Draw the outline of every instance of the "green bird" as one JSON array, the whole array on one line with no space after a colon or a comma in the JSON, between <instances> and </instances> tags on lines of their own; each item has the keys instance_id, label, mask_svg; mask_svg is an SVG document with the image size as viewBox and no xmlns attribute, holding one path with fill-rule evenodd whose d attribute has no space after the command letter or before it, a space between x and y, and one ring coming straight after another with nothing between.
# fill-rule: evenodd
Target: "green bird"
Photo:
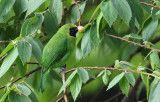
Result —
<instances>
[{"instance_id":1,"label":"green bird","mask_svg":"<svg viewBox=\"0 0 160 102\"><path fill-rule=\"evenodd\" d=\"M47 73L46 71L50 68L55 68L63 66L67 63L66 62L72 54L74 50L76 47L76 34L78 31L82 33L84 32L84 27L80 26L76 27L78 26L71 24L67 24L63 26L57 31L57 32L49 41L46 45L43 50L42 61L42 66L41 75L40 86L41 92L44 92L46 80Z\"/></svg>"}]
</instances>

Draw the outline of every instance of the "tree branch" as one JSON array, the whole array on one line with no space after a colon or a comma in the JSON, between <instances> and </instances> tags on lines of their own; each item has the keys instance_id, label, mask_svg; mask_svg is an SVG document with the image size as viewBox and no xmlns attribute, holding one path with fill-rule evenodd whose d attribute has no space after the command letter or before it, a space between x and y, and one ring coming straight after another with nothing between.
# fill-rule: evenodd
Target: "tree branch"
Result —
<instances>
[{"instance_id":1,"label":"tree branch","mask_svg":"<svg viewBox=\"0 0 160 102\"><path fill-rule=\"evenodd\" d=\"M160 50L159 49L151 48L153 47L148 47L148 46L137 43L136 43L132 41L130 41L126 39L112 35L105 33L105 35L118 39L119 39L126 42L139 46L145 48L149 49L160 52Z\"/></svg>"},{"instance_id":2,"label":"tree branch","mask_svg":"<svg viewBox=\"0 0 160 102\"><path fill-rule=\"evenodd\" d=\"M25 73L25 77L29 77L29 75L30 75L37 71L41 69L41 67L37 68L31 71L26 74ZM13 84L21 79L22 79L22 77L18 77L20 78L17 78L13 81L10 83ZM1 85L0 89L2 89L6 87L6 85L2 86Z\"/></svg>"},{"instance_id":3,"label":"tree branch","mask_svg":"<svg viewBox=\"0 0 160 102\"><path fill-rule=\"evenodd\" d=\"M67 92L65 87L63 91L64 94L64 98L65 102L68 102L67 93L65 92ZM65 76L66 74L64 70L62 73L62 80L64 85L66 81L64 80L66 79Z\"/></svg>"},{"instance_id":4,"label":"tree branch","mask_svg":"<svg viewBox=\"0 0 160 102\"><path fill-rule=\"evenodd\" d=\"M159 8L160 10L160 7L159 6L155 6L151 4L149 4L145 2L139 2L142 4L149 6L156 8Z\"/></svg>"},{"instance_id":5,"label":"tree branch","mask_svg":"<svg viewBox=\"0 0 160 102\"><path fill-rule=\"evenodd\" d=\"M7 55L6 53L5 55L1 57L0 61L2 61Z\"/></svg>"},{"instance_id":6,"label":"tree branch","mask_svg":"<svg viewBox=\"0 0 160 102\"><path fill-rule=\"evenodd\" d=\"M74 0L75 5L76 3L77 8L79 11L79 16L80 14L79 21L79 27L81 24L81 9L79 7L77 2L75 1L77 0Z\"/></svg>"}]
</instances>

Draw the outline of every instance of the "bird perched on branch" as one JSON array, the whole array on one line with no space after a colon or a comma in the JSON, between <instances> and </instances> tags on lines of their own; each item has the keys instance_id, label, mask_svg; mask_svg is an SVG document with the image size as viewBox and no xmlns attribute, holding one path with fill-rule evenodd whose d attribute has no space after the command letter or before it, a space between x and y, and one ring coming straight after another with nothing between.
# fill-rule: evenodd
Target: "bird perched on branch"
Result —
<instances>
[{"instance_id":1,"label":"bird perched on branch","mask_svg":"<svg viewBox=\"0 0 160 102\"><path fill-rule=\"evenodd\" d=\"M84 31L84 27L80 26L76 27L78 26L71 24L67 24L63 26L57 31L57 32L50 40L46 45L43 50L42 61L41 80L40 78L40 88L41 92L44 92L45 87L45 83L46 79L47 71L49 68L55 68L63 66L67 63L66 62L72 54L76 46L76 34L79 30L80 33L83 33Z\"/></svg>"}]
</instances>

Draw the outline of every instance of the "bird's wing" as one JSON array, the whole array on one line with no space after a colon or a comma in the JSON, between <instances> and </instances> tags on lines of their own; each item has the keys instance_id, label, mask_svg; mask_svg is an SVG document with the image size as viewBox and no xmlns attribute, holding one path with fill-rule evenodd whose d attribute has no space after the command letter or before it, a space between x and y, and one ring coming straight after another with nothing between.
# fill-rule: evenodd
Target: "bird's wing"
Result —
<instances>
[{"instance_id":1,"label":"bird's wing","mask_svg":"<svg viewBox=\"0 0 160 102\"><path fill-rule=\"evenodd\" d=\"M45 47L43 52L42 61L43 68L47 68L48 70L48 66L49 67L60 60L62 58L66 55L67 51L67 38L65 37L54 37L54 38L50 40L50 41Z\"/></svg>"}]
</instances>

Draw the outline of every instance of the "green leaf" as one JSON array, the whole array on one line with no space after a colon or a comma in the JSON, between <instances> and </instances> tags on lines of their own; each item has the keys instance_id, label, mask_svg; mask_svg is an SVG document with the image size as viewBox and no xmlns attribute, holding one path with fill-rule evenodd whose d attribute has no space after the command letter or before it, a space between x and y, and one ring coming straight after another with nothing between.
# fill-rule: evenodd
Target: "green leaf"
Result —
<instances>
[{"instance_id":1,"label":"green leaf","mask_svg":"<svg viewBox=\"0 0 160 102\"><path fill-rule=\"evenodd\" d=\"M9 102L31 102L29 98L27 96L23 95L22 96L17 93L13 91L12 90L9 94L8 98L9 100Z\"/></svg>"},{"instance_id":2,"label":"green leaf","mask_svg":"<svg viewBox=\"0 0 160 102\"><path fill-rule=\"evenodd\" d=\"M95 79L95 76L92 72L88 71L88 73L89 77Z\"/></svg>"},{"instance_id":3,"label":"green leaf","mask_svg":"<svg viewBox=\"0 0 160 102\"><path fill-rule=\"evenodd\" d=\"M79 19L80 15L79 16L79 11L76 5L73 5L71 12L71 16L70 14L71 18L71 20L72 24L76 23ZM78 5L81 11L81 13L82 15L85 8L86 2L86 1L83 2L79 3L78 4Z\"/></svg>"},{"instance_id":4,"label":"green leaf","mask_svg":"<svg viewBox=\"0 0 160 102\"><path fill-rule=\"evenodd\" d=\"M130 21L131 20L132 14L131 9L127 1L125 0L111 0L114 7L120 16L125 22L128 26Z\"/></svg>"},{"instance_id":5,"label":"green leaf","mask_svg":"<svg viewBox=\"0 0 160 102\"><path fill-rule=\"evenodd\" d=\"M129 34L131 38L138 39L142 39L142 37L136 34L132 33L130 34Z\"/></svg>"},{"instance_id":6,"label":"green leaf","mask_svg":"<svg viewBox=\"0 0 160 102\"><path fill-rule=\"evenodd\" d=\"M31 90L26 86L23 84L18 84L17 87L18 89L23 95L28 96L31 94Z\"/></svg>"},{"instance_id":7,"label":"green leaf","mask_svg":"<svg viewBox=\"0 0 160 102\"><path fill-rule=\"evenodd\" d=\"M23 65L23 64L19 57L16 59L16 65L21 76L22 77L24 77L27 70L27 64Z\"/></svg>"},{"instance_id":8,"label":"green leaf","mask_svg":"<svg viewBox=\"0 0 160 102\"><path fill-rule=\"evenodd\" d=\"M61 0L50 0L50 2L49 9L52 14L56 17L56 21L58 22L59 25L61 22L63 9L63 2L62 4ZM53 25L52 24L52 26L53 26Z\"/></svg>"},{"instance_id":9,"label":"green leaf","mask_svg":"<svg viewBox=\"0 0 160 102\"><path fill-rule=\"evenodd\" d=\"M19 56L23 64L24 65L27 60L31 57L32 52L32 48L31 44L30 44L27 42L23 40L19 40L18 43L17 47L18 49Z\"/></svg>"},{"instance_id":10,"label":"green leaf","mask_svg":"<svg viewBox=\"0 0 160 102\"><path fill-rule=\"evenodd\" d=\"M20 38L22 37L17 37L17 38L12 41L12 42L7 45L7 46L0 55L1 58L3 56L14 47L14 45L17 41L18 40L22 39Z\"/></svg>"},{"instance_id":11,"label":"green leaf","mask_svg":"<svg viewBox=\"0 0 160 102\"><path fill-rule=\"evenodd\" d=\"M63 4L67 9L68 11L70 7L73 1L74 0L67 0L63 2Z\"/></svg>"},{"instance_id":12,"label":"green leaf","mask_svg":"<svg viewBox=\"0 0 160 102\"><path fill-rule=\"evenodd\" d=\"M68 87L67 86L71 81L76 74L77 72L77 70L76 70L73 72L72 73L68 78L65 83L65 85L64 83L60 90L58 94L59 95L64 89L64 88Z\"/></svg>"},{"instance_id":13,"label":"green leaf","mask_svg":"<svg viewBox=\"0 0 160 102\"><path fill-rule=\"evenodd\" d=\"M117 84L121 79L124 75L123 71L122 73L118 75L113 79L112 80L109 84L107 90L108 90Z\"/></svg>"},{"instance_id":14,"label":"green leaf","mask_svg":"<svg viewBox=\"0 0 160 102\"><path fill-rule=\"evenodd\" d=\"M4 60L1 66L0 71L0 78L7 72L15 60L17 58L18 54L17 48L13 48L15 49L12 49Z\"/></svg>"},{"instance_id":15,"label":"green leaf","mask_svg":"<svg viewBox=\"0 0 160 102\"><path fill-rule=\"evenodd\" d=\"M156 51L152 51L150 55L150 59L159 68L160 68L160 60L159 60L158 52ZM152 67L153 68L153 67ZM153 70L154 70L154 69Z\"/></svg>"},{"instance_id":16,"label":"green leaf","mask_svg":"<svg viewBox=\"0 0 160 102\"><path fill-rule=\"evenodd\" d=\"M49 36L50 37L52 37L58 30L59 26L57 20L57 19L51 12L47 11L46 10L44 17L45 15L44 23L45 21L45 29L47 33Z\"/></svg>"},{"instance_id":17,"label":"green leaf","mask_svg":"<svg viewBox=\"0 0 160 102\"><path fill-rule=\"evenodd\" d=\"M87 31L84 32L84 36L83 36L81 44L81 48L83 53L83 58L84 58L91 52L94 47L93 43L91 41L90 33L90 29L89 28L85 30Z\"/></svg>"},{"instance_id":18,"label":"green leaf","mask_svg":"<svg viewBox=\"0 0 160 102\"><path fill-rule=\"evenodd\" d=\"M79 76L79 75L76 74L72 80L70 85L70 89L72 96L74 100L75 102L76 100L76 99L78 96L81 90L82 84L82 82Z\"/></svg>"},{"instance_id":19,"label":"green leaf","mask_svg":"<svg viewBox=\"0 0 160 102\"><path fill-rule=\"evenodd\" d=\"M26 17L36 10L40 5L46 1L47 0L29 0L27 7L27 10Z\"/></svg>"},{"instance_id":20,"label":"green leaf","mask_svg":"<svg viewBox=\"0 0 160 102\"><path fill-rule=\"evenodd\" d=\"M120 90L121 89L124 95L125 94L128 98L128 94L130 87L128 80L124 77L119 81Z\"/></svg>"},{"instance_id":21,"label":"green leaf","mask_svg":"<svg viewBox=\"0 0 160 102\"><path fill-rule=\"evenodd\" d=\"M113 6L111 2L112 1L106 1L108 2L105 1L103 2L102 3L101 7L100 7L102 12L105 19L109 25L111 27L113 23L113 21L114 23L118 15L117 12Z\"/></svg>"},{"instance_id":22,"label":"green leaf","mask_svg":"<svg viewBox=\"0 0 160 102\"><path fill-rule=\"evenodd\" d=\"M104 84L107 85L109 80L108 77L107 72L106 74L106 70L103 74L102 79Z\"/></svg>"},{"instance_id":23,"label":"green leaf","mask_svg":"<svg viewBox=\"0 0 160 102\"><path fill-rule=\"evenodd\" d=\"M32 48L32 53L35 58L36 58L39 63L41 63L42 54L43 50L43 45L40 40L35 38L30 37L25 39L31 44Z\"/></svg>"},{"instance_id":24,"label":"green leaf","mask_svg":"<svg viewBox=\"0 0 160 102\"><path fill-rule=\"evenodd\" d=\"M134 86L135 84L135 79L132 73L130 72L125 72L125 76L131 85Z\"/></svg>"},{"instance_id":25,"label":"green leaf","mask_svg":"<svg viewBox=\"0 0 160 102\"><path fill-rule=\"evenodd\" d=\"M21 36L23 37L27 36L36 32L37 30L41 25L44 19L44 15L43 17L42 13L35 13L35 16L31 18L26 20L23 25L21 31Z\"/></svg>"},{"instance_id":26,"label":"green leaf","mask_svg":"<svg viewBox=\"0 0 160 102\"><path fill-rule=\"evenodd\" d=\"M96 23L97 25L97 37L100 39L101 38L100 33L100 28L101 20L103 16L102 12L100 12L97 17Z\"/></svg>"},{"instance_id":27,"label":"green leaf","mask_svg":"<svg viewBox=\"0 0 160 102\"><path fill-rule=\"evenodd\" d=\"M87 71L84 69L79 69L78 67L77 71L82 81L85 83L89 80L89 76Z\"/></svg>"},{"instance_id":28,"label":"green leaf","mask_svg":"<svg viewBox=\"0 0 160 102\"><path fill-rule=\"evenodd\" d=\"M15 1L16 0L0 0L0 18L8 13L11 9L11 8L13 5Z\"/></svg>"},{"instance_id":29,"label":"green leaf","mask_svg":"<svg viewBox=\"0 0 160 102\"><path fill-rule=\"evenodd\" d=\"M160 88L160 81L159 83L158 79L153 79L155 80L151 83L149 97L149 102L159 102L160 100L160 90L159 92Z\"/></svg>"},{"instance_id":30,"label":"green leaf","mask_svg":"<svg viewBox=\"0 0 160 102\"><path fill-rule=\"evenodd\" d=\"M28 0L16 0L16 2L15 2L13 7L14 9L14 11L17 17L20 17L21 14L27 10L27 6Z\"/></svg>"},{"instance_id":31,"label":"green leaf","mask_svg":"<svg viewBox=\"0 0 160 102\"><path fill-rule=\"evenodd\" d=\"M155 32L158 25L158 20L155 21L151 19L152 20L149 20L145 23L143 28L142 35L143 39L148 41L153 35Z\"/></svg>"},{"instance_id":32,"label":"green leaf","mask_svg":"<svg viewBox=\"0 0 160 102\"><path fill-rule=\"evenodd\" d=\"M97 76L98 77L102 76L105 71L106 70L102 70Z\"/></svg>"}]
</instances>

